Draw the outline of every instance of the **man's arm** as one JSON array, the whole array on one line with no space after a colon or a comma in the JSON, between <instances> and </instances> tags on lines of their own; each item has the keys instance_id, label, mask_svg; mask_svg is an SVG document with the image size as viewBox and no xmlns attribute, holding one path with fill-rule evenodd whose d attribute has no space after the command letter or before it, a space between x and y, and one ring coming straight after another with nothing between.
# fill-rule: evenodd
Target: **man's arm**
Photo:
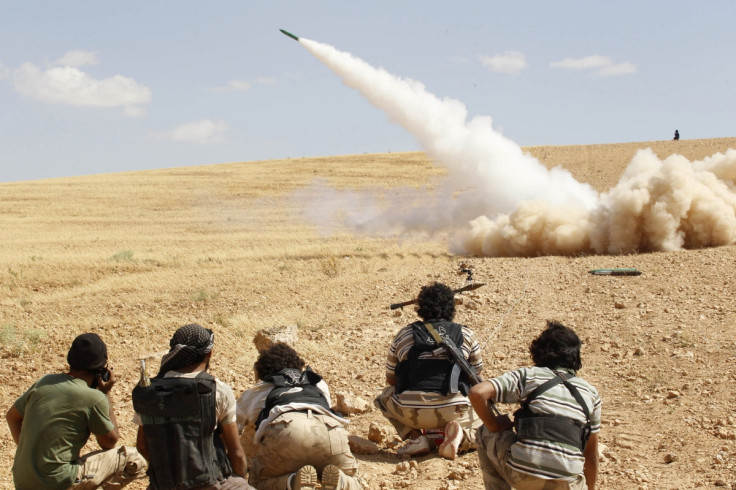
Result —
<instances>
[{"instance_id":1,"label":"man's arm","mask_svg":"<svg viewBox=\"0 0 736 490\"><path fill-rule=\"evenodd\" d=\"M237 475L246 478L247 466L245 453L241 445L236 423L229 423L231 424L222 425L222 438L226 448L228 457L230 461L233 471Z\"/></svg>"},{"instance_id":2,"label":"man's arm","mask_svg":"<svg viewBox=\"0 0 736 490\"><path fill-rule=\"evenodd\" d=\"M106 382L102 381L99 375L97 376L98 388L107 398L109 417L114 427L107 433L102 435L96 435L96 439L101 448L106 450L114 448L117 444L120 438L116 417L111 396L111 390L116 381L114 374L111 369L110 379Z\"/></svg>"},{"instance_id":3,"label":"man's arm","mask_svg":"<svg viewBox=\"0 0 736 490\"><path fill-rule=\"evenodd\" d=\"M598 451L598 433L592 433L589 438L586 445L585 450L584 474L588 490L594 490L597 477L599 460Z\"/></svg>"},{"instance_id":4,"label":"man's arm","mask_svg":"<svg viewBox=\"0 0 736 490\"><path fill-rule=\"evenodd\" d=\"M475 412L481 419L488 430L492 432L498 432L513 428L513 423L508 415L502 415L498 416L493 413L491 408L491 404L496 394L495 386L490 381L484 381L471 387L468 397Z\"/></svg>"},{"instance_id":5,"label":"man's arm","mask_svg":"<svg viewBox=\"0 0 736 490\"><path fill-rule=\"evenodd\" d=\"M18 444L22 426L23 419L23 415L18 411L14 404L8 411L6 415L6 419L12 436L16 444Z\"/></svg>"},{"instance_id":6,"label":"man's arm","mask_svg":"<svg viewBox=\"0 0 736 490\"><path fill-rule=\"evenodd\" d=\"M138 426L136 442L136 448L141 455L148 461L149 459L149 454L147 448L143 426Z\"/></svg>"}]
</instances>

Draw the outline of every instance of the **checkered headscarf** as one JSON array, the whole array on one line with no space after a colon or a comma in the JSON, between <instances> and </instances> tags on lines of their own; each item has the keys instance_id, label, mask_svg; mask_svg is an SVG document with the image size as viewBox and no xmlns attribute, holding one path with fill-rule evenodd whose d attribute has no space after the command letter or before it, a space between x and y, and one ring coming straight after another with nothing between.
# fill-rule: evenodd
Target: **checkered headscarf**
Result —
<instances>
[{"instance_id":1,"label":"checkered headscarf","mask_svg":"<svg viewBox=\"0 0 736 490\"><path fill-rule=\"evenodd\" d=\"M214 344L214 334L211 329L207 329L197 324L188 324L178 329L175 333L170 341L170 351L162 357L161 366L158 376L163 376L167 371L180 369L196 362L200 362L207 354L211 352Z\"/></svg>"}]
</instances>

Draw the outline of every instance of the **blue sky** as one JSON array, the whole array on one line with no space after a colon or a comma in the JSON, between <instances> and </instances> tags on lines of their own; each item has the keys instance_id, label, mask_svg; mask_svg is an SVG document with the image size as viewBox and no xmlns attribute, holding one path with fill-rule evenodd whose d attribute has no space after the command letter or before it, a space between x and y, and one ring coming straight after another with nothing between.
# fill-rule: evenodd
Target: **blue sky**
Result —
<instances>
[{"instance_id":1,"label":"blue sky","mask_svg":"<svg viewBox=\"0 0 736 490\"><path fill-rule=\"evenodd\" d=\"M367 102L301 46L278 32L281 28L347 52L397 76L420 81L435 95L460 100L471 116L491 115L495 129L522 146L606 143L671 139L676 127L684 139L734 136L736 97L735 31L736 3L731 1L505 2L467 0L463 2L414 1L330 2L160 1L9 1L0 5L0 182L182 166L296 157L410 151L422 149L412 136Z\"/></svg>"}]
</instances>

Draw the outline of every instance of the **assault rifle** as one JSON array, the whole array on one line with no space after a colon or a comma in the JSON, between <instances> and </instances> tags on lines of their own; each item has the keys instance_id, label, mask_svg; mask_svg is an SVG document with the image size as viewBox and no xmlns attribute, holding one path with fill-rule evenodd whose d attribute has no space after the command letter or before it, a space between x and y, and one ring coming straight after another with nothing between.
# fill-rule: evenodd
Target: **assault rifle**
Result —
<instances>
[{"instance_id":1,"label":"assault rifle","mask_svg":"<svg viewBox=\"0 0 736 490\"><path fill-rule=\"evenodd\" d=\"M462 351L450 338L442 337L432 324L424 322L424 324L427 330L432 336L439 346L443 347L449 358L457 363L470 382L471 386L481 383L483 380L473 367L465 357ZM496 416L501 415L493 402L489 400L489 406Z\"/></svg>"},{"instance_id":2,"label":"assault rifle","mask_svg":"<svg viewBox=\"0 0 736 490\"><path fill-rule=\"evenodd\" d=\"M470 283L460 288L453 290L453 293L461 293L465 291L469 291L477 289L485 285L485 283ZM390 309L392 310L413 304L418 303L416 298L405 302L390 304Z\"/></svg>"}]
</instances>

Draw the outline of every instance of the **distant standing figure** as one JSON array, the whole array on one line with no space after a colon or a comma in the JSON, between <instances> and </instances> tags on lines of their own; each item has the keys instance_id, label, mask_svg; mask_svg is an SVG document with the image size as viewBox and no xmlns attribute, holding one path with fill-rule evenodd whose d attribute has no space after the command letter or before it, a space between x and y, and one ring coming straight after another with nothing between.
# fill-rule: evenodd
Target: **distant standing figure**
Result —
<instances>
[{"instance_id":1,"label":"distant standing figure","mask_svg":"<svg viewBox=\"0 0 736 490\"><path fill-rule=\"evenodd\" d=\"M679 132L677 129L675 131L673 140L679 140L680 137Z\"/></svg>"}]
</instances>

